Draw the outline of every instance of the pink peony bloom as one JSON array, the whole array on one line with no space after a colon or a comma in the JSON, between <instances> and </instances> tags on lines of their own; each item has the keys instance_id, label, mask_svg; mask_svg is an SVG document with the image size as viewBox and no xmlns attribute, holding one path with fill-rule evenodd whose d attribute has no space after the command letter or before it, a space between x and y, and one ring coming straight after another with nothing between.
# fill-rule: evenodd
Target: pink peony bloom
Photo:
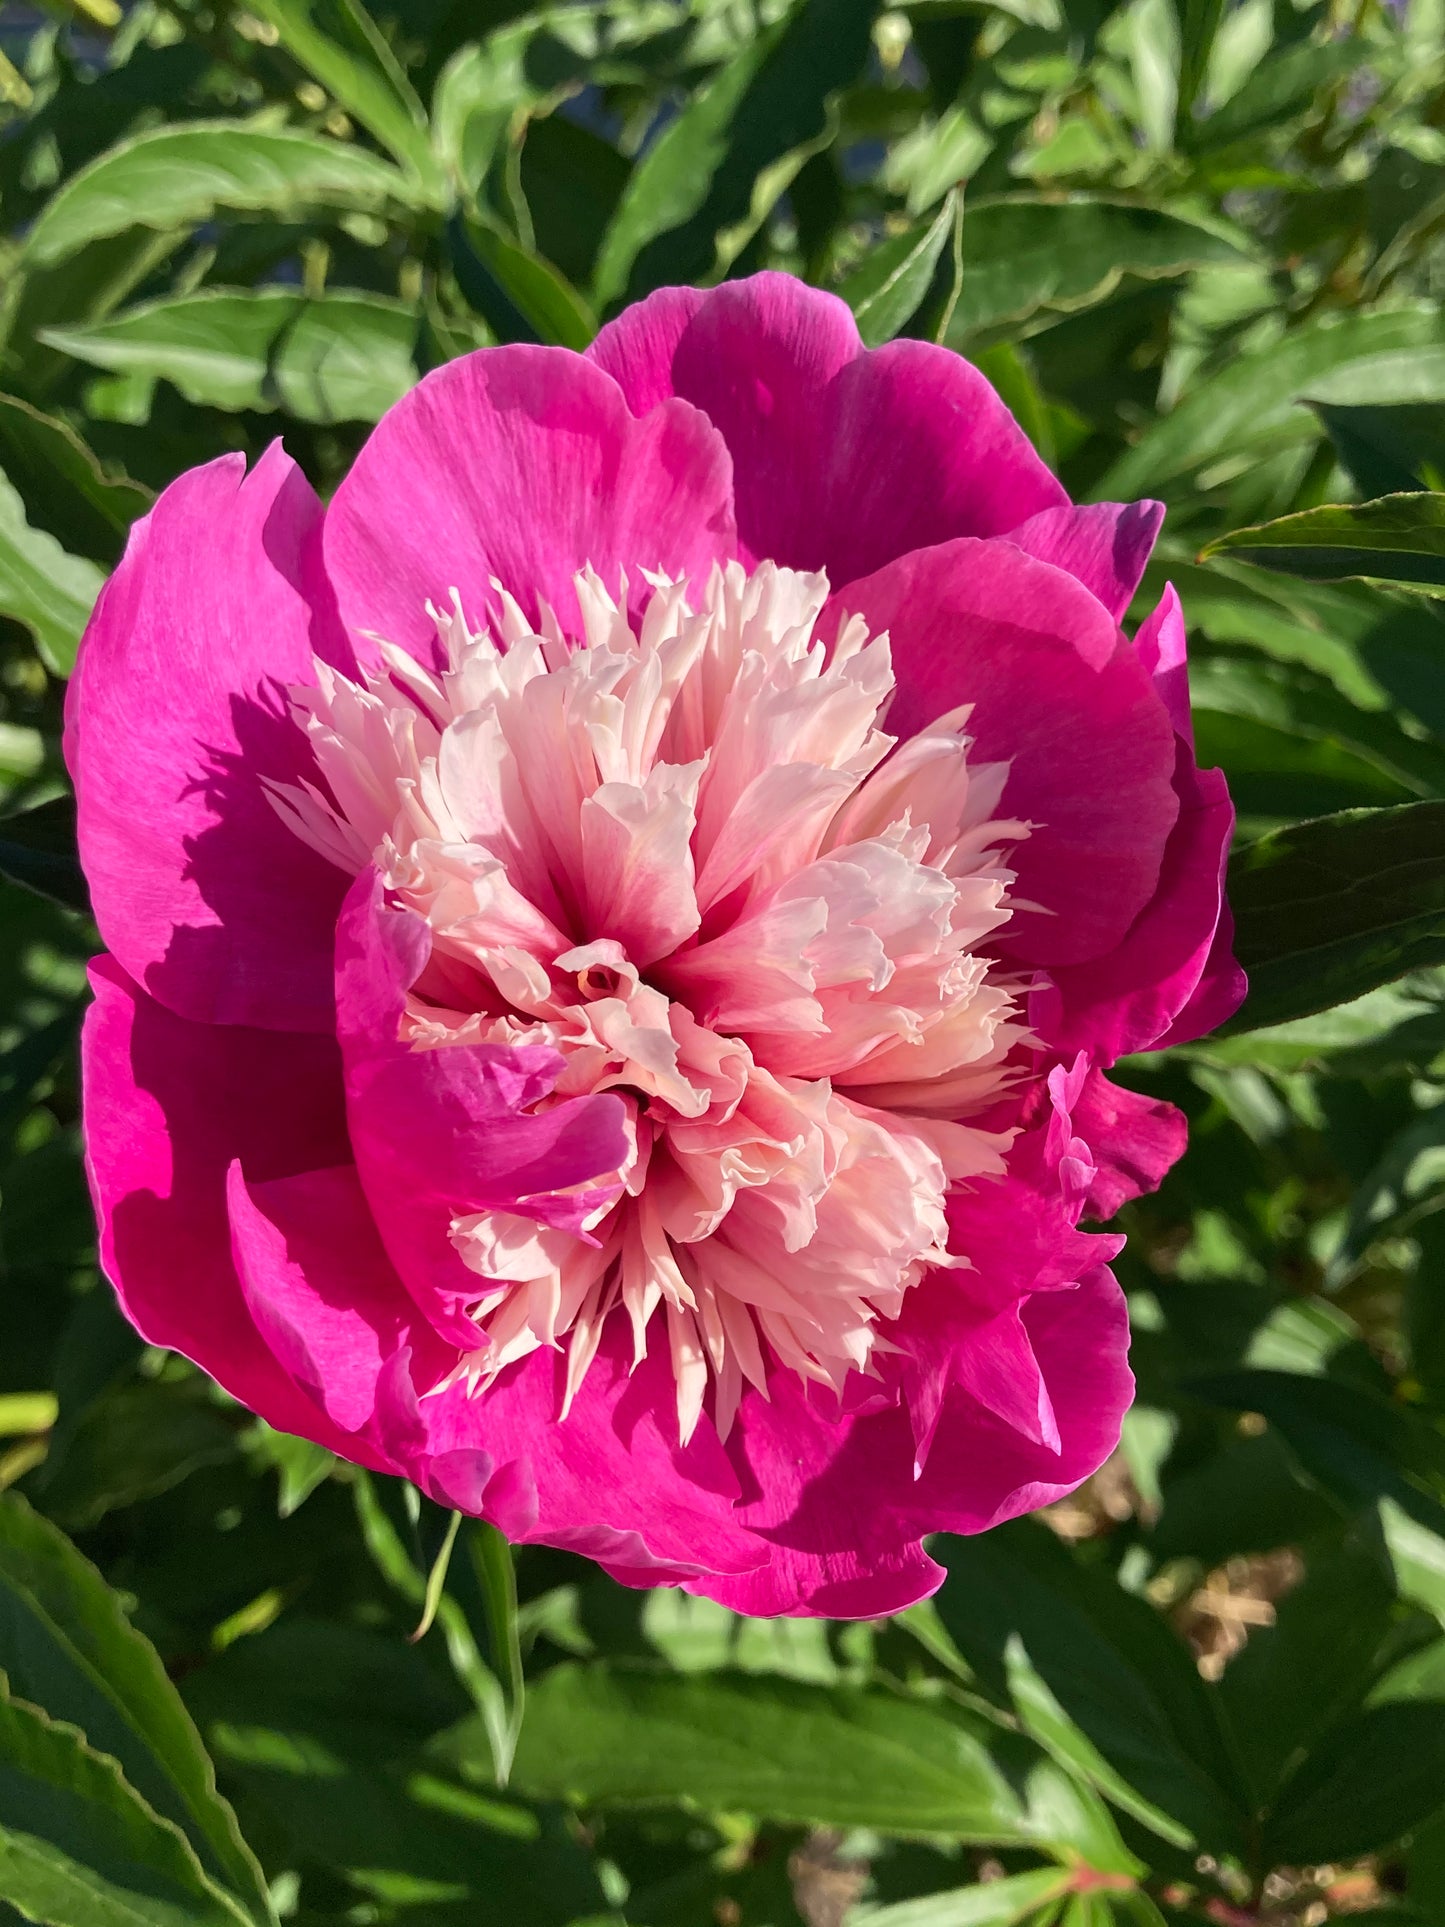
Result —
<instances>
[{"instance_id":1,"label":"pink peony bloom","mask_svg":"<svg viewBox=\"0 0 1445 1927\"><path fill-rule=\"evenodd\" d=\"M84 860L105 942L84 1042L89 1161L107 1271L143 1336L187 1355L268 1421L494 1521L510 1538L577 1549L629 1584L676 1583L750 1613L884 1614L925 1596L942 1576L920 1544L930 1530L977 1531L1070 1492L1113 1449L1132 1390L1114 1237L1079 1230L1155 1184L1183 1147L1182 1119L1105 1081L1117 1056L1199 1036L1241 998L1220 882L1233 817L1223 779L1193 762L1180 609L1171 590L1131 642L1119 629L1159 523L1159 505L1073 507L980 374L951 352L910 341L865 353L844 305L780 275L699 291L664 291L605 329L587 356L518 346L473 354L430 375L382 421L325 511L278 445L250 473L231 455L179 478L137 529L86 635L67 718Z\"/></svg>"}]
</instances>

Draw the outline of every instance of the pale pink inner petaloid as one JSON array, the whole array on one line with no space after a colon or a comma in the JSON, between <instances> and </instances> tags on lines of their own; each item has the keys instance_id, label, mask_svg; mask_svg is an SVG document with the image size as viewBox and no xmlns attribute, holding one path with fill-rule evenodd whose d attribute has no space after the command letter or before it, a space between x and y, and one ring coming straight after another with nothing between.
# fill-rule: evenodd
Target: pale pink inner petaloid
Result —
<instances>
[{"instance_id":1,"label":"pale pink inner petaloid","mask_svg":"<svg viewBox=\"0 0 1445 1927\"><path fill-rule=\"evenodd\" d=\"M508 1211L457 1217L451 1241L478 1279L476 1344L451 1373L478 1389L538 1346L565 1347L570 1402L614 1310L630 1319L636 1359L665 1336L675 1374L682 1437L691 1436L711 1381L713 1418L726 1435L746 1383L766 1394L769 1359L839 1393L850 1371L869 1372L908 1290L932 1266L967 1263L948 1251L944 1203L949 1184L1000 1171L1008 1138L970 1125L999 1095L1020 1029L1009 984L976 948L1011 915L1002 849L1029 826L996 817L1007 765L969 765L966 708L899 746L877 727L893 689L888 641L850 620L828 644L815 632L828 589L825 577L731 564L700 585L655 579L637 628L590 571L576 580L583 634L568 638L546 612L537 632L502 590L496 634L473 632L460 606L434 615L449 667L434 675L385 642L382 666L357 685L317 662L317 687L292 691L325 785L278 790L274 801L299 835L353 874L376 861L393 898L428 920L433 959L411 994L404 1032L419 1049L474 1042L548 1044L565 1059L558 1097L614 1090L627 1104L632 1148L585 1240Z\"/></svg>"}]
</instances>

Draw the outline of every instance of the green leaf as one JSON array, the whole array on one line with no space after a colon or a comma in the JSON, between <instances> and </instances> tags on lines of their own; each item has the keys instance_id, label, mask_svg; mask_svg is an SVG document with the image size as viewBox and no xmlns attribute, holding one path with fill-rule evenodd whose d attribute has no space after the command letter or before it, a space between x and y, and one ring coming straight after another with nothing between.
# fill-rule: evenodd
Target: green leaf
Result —
<instances>
[{"instance_id":1,"label":"green leaf","mask_svg":"<svg viewBox=\"0 0 1445 1927\"><path fill-rule=\"evenodd\" d=\"M497 1528L479 1519L468 1524L466 1548L483 1602L493 1672L502 1689L497 1701L484 1707L496 1780L501 1787L508 1784L524 1717L526 1693L519 1629L516 1577L513 1549Z\"/></svg>"},{"instance_id":2,"label":"green leaf","mask_svg":"<svg viewBox=\"0 0 1445 1927\"><path fill-rule=\"evenodd\" d=\"M691 100L636 163L599 251L594 292L603 306L625 294L632 300L664 284L693 280L713 269L720 232L748 216L759 177L824 134L832 95L855 78L868 55L874 8L870 0L796 0L781 20L761 33Z\"/></svg>"},{"instance_id":3,"label":"green leaf","mask_svg":"<svg viewBox=\"0 0 1445 1927\"><path fill-rule=\"evenodd\" d=\"M467 1927L494 1920L509 1927L567 1927L608 1913L591 1860L558 1813L537 1810L489 1785L490 1762L463 1781L447 1763L449 1731L466 1710L467 1698L445 1670L396 1630L385 1634L289 1611L276 1625L228 1646L219 1658L187 1675L184 1691L214 1750L288 1864L334 1870L369 1897L433 1927Z\"/></svg>"},{"instance_id":4,"label":"green leaf","mask_svg":"<svg viewBox=\"0 0 1445 1927\"><path fill-rule=\"evenodd\" d=\"M1186 1048L1188 1055L1216 1065L1244 1064L1287 1071L1314 1070L1348 1077L1428 1072L1445 1056L1445 983L1439 971L1421 971L1346 1003L1293 1021L1227 1037L1206 1039Z\"/></svg>"},{"instance_id":5,"label":"green leaf","mask_svg":"<svg viewBox=\"0 0 1445 1927\"><path fill-rule=\"evenodd\" d=\"M1009 1697L1024 1727L1067 1772L1103 1793L1116 1805L1172 1846L1189 1847L1196 1843L1190 1829L1138 1792L1126 1777L1115 1768L1068 1711L1033 1664L1021 1636L1013 1634L1005 1646L1004 1658ZM1120 1871L1140 1871L1140 1864L1126 1854L1105 1862Z\"/></svg>"},{"instance_id":6,"label":"green leaf","mask_svg":"<svg viewBox=\"0 0 1445 1927\"><path fill-rule=\"evenodd\" d=\"M850 1927L1015 1927L1045 1905L1069 1892L1073 1876L1059 1869L1039 1869L997 1880L885 1906L859 1908L849 1915Z\"/></svg>"},{"instance_id":7,"label":"green leaf","mask_svg":"<svg viewBox=\"0 0 1445 1927\"><path fill-rule=\"evenodd\" d=\"M948 338L959 347L984 330L1016 325L1042 314L1069 313L1104 301L1127 275L1151 280L1182 275L1210 263L1241 261L1240 248L1220 233L1165 211L1101 197L1074 195L1062 199L1016 198L972 201L964 225L962 284Z\"/></svg>"},{"instance_id":8,"label":"green leaf","mask_svg":"<svg viewBox=\"0 0 1445 1927\"><path fill-rule=\"evenodd\" d=\"M1311 414L1297 411L1299 403L1317 393L1323 376L1348 367L1368 387L1382 369L1397 377L1414 357L1439 351L1442 324L1434 310L1411 308L1322 318L1305 324L1266 347L1232 357L1216 375L1192 385L1187 397L1146 427L1136 443L1094 484L1094 499L1130 500L1219 459L1262 444L1278 447L1295 414L1294 432L1305 440L1319 432Z\"/></svg>"},{"instance_id":9,"label":"green leaf","mask_svg":"<svg viewBox=\"0 0 1445 1927\"><path fill-rule=\"evenodd\" d=\"M69 424L42 412L15 396L0 394L0 464L23 497L28 520L70 549L106 566L113 565L119 558L128 530L153 500L151 491L129 479L110 476Z\"/></svg>"},{"instance_id":10,"label":"green leaf","mask_svg":"<svg viewBox=\"0 0 1445 1927\"><path fill-rule=\"evenodd\" d=\"M1395 1593L1379 1538L1353 1533L1307 1547L1305 1579L1276 1605L1274 1624L1256 1630L1226 1669L1219 1687L1220 1700L1231 1727L1235 1751L1259 1809L1271 1805L1289 1769L1335 1719L1357 1707L1381 1669L1383 1650L1392 1625Z\"/></svg>"},{"instance_id":11,"label":"green leaf","mask_svg":"<svg viewBox=\"0 0 1445 1927\"><path fill-rule=\"evenodd\" d=\"M76 821L74 797L63 795L26 811L0 817L0 874L69 908L89 911L88 891L76 849Z\"/></svg>"},{"instance_id":12,"label":"green leaf","mask_svg":"<svg viewBox=\"0 0 1445 1927\"><path fill-rule=\"evenodd\" d=\"M1279 128L1291 115L1315 109L1322 90L1350 73L1368 57L1368 49L1352 35L1322 44L1304 44L1286 48L1262 62L1230 99L1191 129L1186 122L1183 145L1196 151L1217 150L1263 130Z\"/></svg>"},{"instance_id":13,"label":"green leaf","mask_svg":"<svg viewBox=\"0 0 1445 1927\"><path fill-rule=\"evenodd\" d=\"M582 353L596 335L597 322L584 302L554 267L481 220L467 221L458 211L448 222L447 235L452 265L459 287L472 307L484 317L500 341L560 345Z\"/></svg>"},{"instance_id":14,"label":"green leaf","mask_svg":"<svg viewBox=\"0 0 1445 1927\"><path fill-rule=\"evenodd\" d=\"M219 121L156 128L124 141L63 182L26 237L24 260L48 267L95 240L141 225L160 230L204 223L219 207L295 221L315 206L377 212L392 203L415 204L418 196L416 180L364 149L302 132Z\"/></svg>"},{"instance_id":15,"label":"green leaf","mask_svg":"<svg viewBox=\"0 0 1445 1927\"><path fill-rule=\"evenodd\" d=\"M1029 1829L1019 1798L973 1728L946 1710L878 1693L811 1687L785 1680L713 1675L686 1678L598 1665L556 1667L531 1685L514 1771L516 1785L539 1796L622 1803L687 1801L705 1809L745 1811L802 1824L869 1826L905 1834L941 1833L981 1842L1005 1843L1025 1839Z\"/></svg>"},{"instance_id":16,"label":"green leaf","mask_svg":"<svg viewBox=\"0 0 1445 1927\"><path fill-rule=\"evenodd\" d=\"M1317 401L1311 403L1330 436L1341 461L1364 496L1373 497L1445 486L1445 401L1429 400L1382 406L1368 405L1349 406Z\"/></svg>"},{"instance_id":17,"label":"green leaf","mask_svg":"<svg viewBox=\"0 0 1445 1927\"><path fill-rule=\"evenodd\" d=\"M1351 1198L1345 1224L1328 1266L1327 1282L1338 1287L1352 1275L1376 1240L1408 1229L1413 1222L1445 1201L1445 1107L1436 1101L1385 1142L1382 1154L1369 1170Z\"/></svg>"},{"instance_id":18,"label":"green leaf","mask_svg":"<svg viewBox=\"0 0 1445 1927\"><path fill-rule=\"evenodd\" d=\"M27 1918L57 1927L243 1927L248 1917L208 1884L180 1833L156 1816L124 1779L116 1763L93 1749L75 1728L53 1722L41 1711L0 1691L0 1897L12 1901Z\"/></svg>"},{"instance_id":19,"label":"green leaf","mask_svg":"<svg viewBox=\"0 0 1445 1927\"><path fill-rule=\"evenodd\" d=\"M451 1572L455 1592L466 1593L465 1601L444 1589L434 1608L452 1669L478 1709L487 1739L489 1770L494 1778L504 1771L515 1742L511 1675L513 1629L501 1652L509 1677L501 1679L484 1660L475 1626L485 1620L490 1628L489 1574L468 1559ZM424 1613L426 1607L429 1575L449 1525L449 1515L397 1480L374 1480L363 1473L355 1478L353 1487L359 1524L367 1550L389 1583ZM423 1551L418 1515L425 1507L430 1549Z\"/></svg>"},{"instance_id":20,"label":"green leaf","mask_svg":"<svg viewBox=\"0 0 1445 1927\"><path fill-rule=\"evenodd\" d=\"M956 216L957 196L950 194L931 222L922 223L882 243L836 290L852 310L865 346L876 347L898 336L917 311L928 292L939 261L951 235Z\"/></svg>"},{"instance_id":21,"label":"green leaf","mask_svg":"<svg viewBox=\"0 0 1445 1927\"><path fill-rule=\"evenodd\" d=\"M631 161L603 138L557 113L529 121L520 158L520 185L530 215L537 251L560 269L576 288L590 285L601 240L613 216L631 171Z\"/></svg>"},{"instance_id":22,"label":"green leaf","mask_svg":"<svg viewBox=\"0 0 1445 1927\"><path fill-rule=\"evenodd\" d=\"M1445 794L1445 748L1404 731L1396 708L1366 705L1347 699L1325 678L1304 667L1235 653L1205 656L1191 665L1190 688L1196 719L1211 744L1201 763L1215 760L1225 746L1211 731L1216 717L1227 715L1301 740L1291 746L1297 758L1301 741L1316 744L1332 753L1337 766L1343 763L1342 752L1355 762L1364 761L1387 780L1384 788L1374 779L1375 796L1364 800L1408 801L1402 790L1423 798ZM1371 783L1371 771L1353 772L1353 780Z\"/></svg>"},{"instance_id":23,"label":"green leaf","mask_svg":"<svg viewBox=\"0 0 1445 1927\"><path fill-rule=\"evenodd\" d=\"M934 1600L941 1620L985 1687L1014 1708L1040 1740L1088 1776L1093 1768L1087 1752L1073 1743L1065 1721L1109 1767L1096 1781L1108 1797L1124 1797L1131 1811L1158 1829L1162 1815L1209 1848L1230 1850L1242 1823L1229 1762L1211 1701L1186 1646L1147 1603L1124 1592L1107 1573L1086 1571L1044 1528L1020 1522L974 1538L941 1540L933 1550L948 1566L949 1578ZM1027 1672L1017 1663L1016 1641L1059 1711L1028 1691Z\"/></svg>"},{"instance_id":24,"label":"green leaf","mask_svg":"<svg viewBox=\"0 0 1445 1927\"><path fill-rule=\"evenodd\" d=\"M83 1731L90 1746L115 1758L140 1799L184 1832L207 1874L235 1892L252 1920L265 1923L273 1919L262 1873L242 1841L231 1810L216 1791L214 1773L194 1727L152 1646L127 1622L118 1601L95 1570L54 1526L33 1512L17 1494L0 1496L0 1650L13 1692Z\"/></svg>"},{"instance_id":25,"label":"green leaf","mask_svg":"<svg viewBox=\"0 0 1445 1927\"><path fill-rule=\"evenodd\" d=\"M252 293L218 289L151 302L88 328L47 330L50 344L89 364L123 374L165 377L190 401L227 410L282 410L311 422L376 421L415 382L414 345L418 319L406 304L360 293L336 292L313 298L286 290L266 289Z\"/></svg>"},{"instance_id":26,"label":"green leaf","mask_svg":"<svg viewBox=\"0 0 1445 1927\"><path fill-rule=\"evenodd\" d=\"M1392 495L1358 505L1329 505L1286 516L1265 524L1231 531L1203 550L1203 559L1226 552L1276 572L1327 580L1355 577L1379 578L1405 583L1437 593L1445 590L1445 494L1425 493Z\"/></svg>"},{"instance_id":27,"label":"green leaf","mask_svg":"<svg viewBox=\"0 0 1445 1927\"><path fill-rule=\"evenodd\" d=\"M202 1466L225 1462L238 1456L237 1436L198 1381L124 1384L91 1405L77 1424L64 1455L46 1465L46 1508L73 1530L88 1527L112 1511L168 1490Z\"/></svg>"},{"instance_id":28,"label":"green leaf","mask_svg":"<svg viewBox=\"0 0 1445 1927\"><path fill-rule=\"evenodd\" d=\"M283 45L350 114L415 175L429 195L440 197L442 175L428 140L424 110L396 57L359 0L257 0L252 10L277 28Z\"/></svg>"},{"instance_id":29,"label":"green leaf","mask_svg":"<svg viewBox=\"0 0 1445 1927\"><path fill-rule=\"evenodd\" d=\"M1445 1532L1445 1438L1418 1415L1373 1393L1336 1380L1272 1371L1243 1371L1190 1379L1186 1390L1200 1398L1231 1410L1258 1413L1277 1429L1310 1479L1349 1511L1390 1498L1420 1524L1437 1533Z\"/></svg>"},{"instance_id":30,"label":"green leaf","mask_svg":"<svg viewBox=\"0 0 1445 1927\"><path fill-rule=\"evenodd\" d=\"M67 553L55 538L30 524L23 499L6 475L0 470L0 613L29 629L46 664L64 675L73 663L78 641L104 582L104 573L93 562Z\"/></svg>"},{"instance_id":31,"label":"green leaf","mask_svg":"<svg viewBox=\"0 0 1445 1927\"><path fill-rule=\"evenodd\" d=\"M1361 754L1357 745L1333 731L1315 726L1291 704L1280 719L1203 707L1196 718L1196 749L1202 766L1216 765L1224 769L1244 834L1256 834L1304 818L1314 818L1338 811L1404 804L1419 796L1423 786L1385 765L1379 756ZM1366 728L1377 718L1361 717Z\"/></svg>"},{"instance_id":32,"label":"green leaf","mask_svg":"<svg viewBox=\"0 0 1445 1927\"><path fill-rule=\"evenodd\" d=\"M1445 803L1428 801L1391 808L1350 810L1269 833L1237 850L1230 862L1228 891L1236 922L1236 953L1251 979L1249 997L1231 1026L1235 1031L1279 1023L1350 1000L1413 969L1445 962Z\"/></svg>"},{"instance_id":33,"label":"green leaf","mask_svg":"<svg viewBox=\"0 0 1445 1927\"><path fill-rule=\"evenodd\" d=\"M1260 1851L1268 1863L1306 1864L1328 1858L1341 1860L1384 1849L1445 1807L1445 1705L1416 1702L1375 1706L1342 1722L1323 1738L1287 1785L1264 1830Z\"/></svg>"}]
</instances>

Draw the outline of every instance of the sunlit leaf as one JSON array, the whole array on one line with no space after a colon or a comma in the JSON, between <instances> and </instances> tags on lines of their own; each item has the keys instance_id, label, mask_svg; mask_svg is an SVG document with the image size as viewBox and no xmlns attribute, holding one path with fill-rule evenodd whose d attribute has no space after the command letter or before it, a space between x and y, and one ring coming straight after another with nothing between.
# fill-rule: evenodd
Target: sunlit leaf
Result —
<instances>
[{"instance_id":1,"label":"sunlit leaf","mask_svg":"<svg viewBox=\"0 0 1445 1927\"><path fill-rule=\"evenodd\" d=\"M661 133L633 170L600 249L595 290L601 304L706 273L713 266L718 234L748 212L756 182L764 171L817 138L824 129L830 95L857 75L867 53L873 8L863 0L795 0L786 15L726 66Z\"/></svg>"},{"instance_id":2,"label":"sunlit leaf","mask_svg":"<svg viewBox=\"0 0 1445 1927\"><path fill-rule=\"evenodd\" d=\"M213 289L147 304L89 328L47 330L46 341L80 360L120 373L164 377L192 402L228 410L285 410L308 422L375 421L414 383L416 317L404 304L358 293L331 293L315 298L276 288L249 293Z\"/></svg>"},{"instance_id":3,"label":"sunlit leaf","mask_svg":"<svg viewBox=\"0 0 1445 1927\"><path fill-rule=\"evenodd\" d=\"M256 0L252 11L275 26L286 49L364 126L433 193L440 190L440 172L427 138L425 113L402 67L360 0Z\"/></svg>"},{"instance_id":4,"label":"sunlit leaf","mask_svg":"<svg viewBox=\"0 0 1445 1927\"><path fill-rule=\"evenodd\" d=\"M218 208L267 213L278 219L294 218L314 205L369 212L418 198L415 179L357 146L294 131L223 122L200 122L148 131L113 148L64 183L26 236L26 260L44 265L56 263L97 238L122 232L136 224L161 229L205 222Z\"/></svg>"},{"instance_id":5,"label":"sunlit leaf","mask_svg":"<svg viewBox=\"0 0 1445 1927\"><path fill-rule=\"evenodd\" d=\"M1437 593L1445 592L1445 495L1433 493L1395 494L1362 504L1327 506L1304 511L1260 526L1231 531L1204 550L1205 557L1225 552L1281 573L1331 580L1354 576L1386 579Z\"/></svg>"}]
</instances>

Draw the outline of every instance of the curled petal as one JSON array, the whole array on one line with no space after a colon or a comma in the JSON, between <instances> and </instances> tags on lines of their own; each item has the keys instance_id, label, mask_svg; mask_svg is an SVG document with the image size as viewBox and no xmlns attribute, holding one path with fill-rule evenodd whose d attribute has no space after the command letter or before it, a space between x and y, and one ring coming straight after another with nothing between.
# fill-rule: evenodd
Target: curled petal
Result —
<instances>
[{"instance_id":1,"label":"curled petal","mask_svg":"<svg viewBox=\"0 0 1445 1927\"><path fill-rule=\"evenodd\" d=\"M332 1021L331 949L344 880L335 868L291 834L270 803L268 782L295 782L311 765L310 753L290 717L285 688L313 676L313 649L330 637L324 608L304 591L316 579L312 551L320 515L316 497L278 442L247 476L242 456L225 456L178 479L138 524L87 628L67 700L66 755L78 793L80 850L102 936L131 976L182 1018L287 1030L330 1030Z\"/></svg>"},{"instance_id":2,"label":"curled petal","mask_svg":"<svg viewBox=\"0 0 1445 1927\"><path fill-rule=\"evenodd\" d=\"M400 1447L408 1474L441 1503L486 1516L516 1543L539 1542L583 1553L641 1584L735 1575L761 1566L769 1553L736 1515L737 1482L711 1427L705 1422L687 1445L678 1444L671 1368L654 1352L634 1369L624 1327L612 1323L563 1423L558 1422L565 1382L565 1359L544 1349L507 1368L481 1397L470 1397L460 1383L425 1397L393 1381L393 1396L407 1406L411 1437Z\"/></svg>"},{"instance_id":3,"label":"curled petal","mask_svg":"<svg viewBox=\"0 0 1445 1927\"><path fill-rule=\"evenodd\" d=\"M275 1428L311 1438L365 1464L387 1470L386 1461L364 1442L348 1435L281 1365L258 1330L233 1264L226 1187L233 1165L262 1187L347 1156L339 1062L333 1040L189 1023L146 996L111 958L99 958L90 969L95 1002L87 1016L83 1041L88 1167L100 1228L101 1261L127 1316L148 1342L183 1353Z\"/></svg>"},{"instance_id":4,"label":"curled petal","mask_svg":"<svg viewBox=\"0 0 1445 1927\"><path fill-rule=\"evenodd\" d=\"M997 947L1024 963L1056 965L1102 956L1117 943L1156 891L1164 849L1181 807L1172 782L1176 752L1169 719L1138 659L1099 602L1063 571L1025 555L1009 542L958 541L914 553L844 590L829 607L836 615L861 614L872 632L889 630L898 689L888 720L894 734L909 735L968 703L972 755L1009 765L1005 794L1009 810L1034 826L1010 857L1018 878L1015 895L1042 910L1017 913Z\"/></svg>"},{"instance_id":5,"label":"curled petal","mask_svg":"<svg viewBox=\"0 0 1445 1927\"><path fill-rule=\"evenodd\" d=\"M1164 505L1154 500L1128 504L1103 504L1049 508L1008 531L1009 540L1027 553L1069 573L1100 601L1116 622L1121 621L1137 589L1164 517Z\"/></svg>"},{"instance_id":6,"label":"curled petal","mask_svg":"<svg viewBox=\"0 0 1445 1927\"><path fill-rule=\"evenodd\" d=\"M409 1337L415 1311L383 1250L353 1166L335 1166L263 1182L247 1182L239 1160L231 1165L227 1185L233 1256L247 1307L270 1350L298 1384L344 1432L367 1429L376 1409L378 1380L387 1361Z\"/></svg>"},{"instance_id":7,"label":"curled petal","mask_svg":"<svg viewBox=\"0 0 1445 1927\"><path fill-rule=\"evenodd\" d=\"M460 1045L425 1051L400 1041L407 992L425 966L430 942L424 921L412 912L386 908L379 878L369 869L352 886L337 934L337 999L350 1137L359 1176L386 1248L411 1294L451 1341L466 1348L477 1340L464 1308L481 1295L482 1281L465 1266L451 1238L453 1224L467 1214L499 1209L577 1232L599 1199L592 1185L611 1182L611 1196L630 1151L624 1102L608 1093L535 1108L550 1096L562 1063L556 1052L536 1046Z\"/></svg>"}]
</instances>

